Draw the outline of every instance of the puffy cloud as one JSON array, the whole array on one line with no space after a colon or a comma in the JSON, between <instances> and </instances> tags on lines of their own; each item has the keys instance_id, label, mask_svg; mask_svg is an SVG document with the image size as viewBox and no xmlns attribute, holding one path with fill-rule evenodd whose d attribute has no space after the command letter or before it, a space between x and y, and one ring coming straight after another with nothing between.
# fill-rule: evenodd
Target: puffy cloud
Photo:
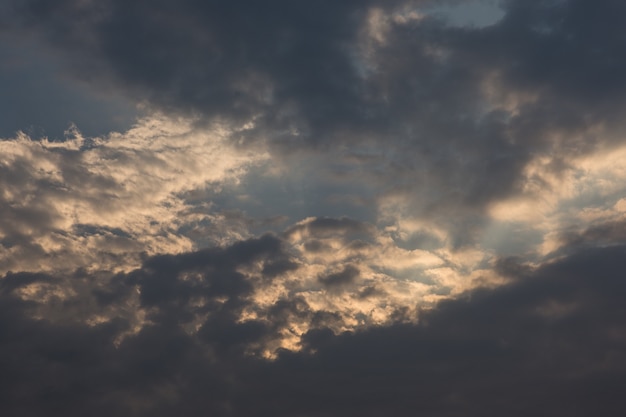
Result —
<instances>
[{"instance_id":1,"label":"puffy cloud","mask_svg":"<svg viewBox=\"0 0 626 417\"><path fill-rule=\"evenodd\" d=\"M211 212L210 206L190 208L182 194L195 190L210 189L216 192L227 182L235 183L249 166L263 161L266 157L263 153L237 150L225 142L228 131L224 129L196 130L189 121L163 118L144 119L126 133L113 133L104 138L84 138L75 128L68 132L69 137L64 141L34 140L22 134L12 139L0 141L2 156L1 173L3 214L0 224L2 254L0 260L3 270L50 270L83 267L98 269L132 267L138 263L140 253L180 252L194 248L194 242L179 230L205 220L220 225L220 216ZM217 241L241 237L233 228L213 237Z\"/></svg>"},{"instance_id":2,"label":"puffy cloud","mask_svg":"<svg viewBox=\"0 0 626 417\"><path fill-rule=\"evenodd\" d=\"M617 389L624 381L622 283L625 210L624 187L624 4L613 0L506 1L482 10L472 23L459 18L462 10L478 11L486 2L422 1L263 2L68 0L53 3L30 0L0 4L5 39L25 38L35 61L50 53L66 67L62 83L90 91L72 102L85 102L85 113L97 112L91 126L111 126L107 106L87 102L100 92L137 106L148 115L120 133L84 134L71 127L64 139L22 133L0 142L0 332L2 401L5 414L184 415L430 415L565 415L614 414L624 406ZM21 86L38 71L2 65L0 77L19 77ZM30 92L29 101L49 94L45 89ZM44 112L55 124L63 112ZM23 97L15 85L10 97Z\"/></svg>"}]
</instances>

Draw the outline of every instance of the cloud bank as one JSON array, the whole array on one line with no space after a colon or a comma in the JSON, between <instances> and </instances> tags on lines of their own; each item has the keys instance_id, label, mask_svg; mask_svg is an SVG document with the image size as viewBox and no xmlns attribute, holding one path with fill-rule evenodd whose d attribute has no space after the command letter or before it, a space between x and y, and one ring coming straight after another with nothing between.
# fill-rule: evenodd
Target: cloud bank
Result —
<instances>
[{"instance_id":1,"label":"cloud bank","mask_svg":"<svg viewBox=\"0 0 626 417\"><path fill-rule=\"evenodd\" d=\"M7 415L89 415L359 416L398 415L465 416L536 415L557 416L616 415L624 406L619 389L625 381L623 283L626 212L626 146L622 114L625 107L624 4L617 0L395 1L150 1L10 1L0 7L0 47L9 58L0 67L0 83L8 91L0 121L0 283L0 410Z\"/></svg>"}]
</instances>

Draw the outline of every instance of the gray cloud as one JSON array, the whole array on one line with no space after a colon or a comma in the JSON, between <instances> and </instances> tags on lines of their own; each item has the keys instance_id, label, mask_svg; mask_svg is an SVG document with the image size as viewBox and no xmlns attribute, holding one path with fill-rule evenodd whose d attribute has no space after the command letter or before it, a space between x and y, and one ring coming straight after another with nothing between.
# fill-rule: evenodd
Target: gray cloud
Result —
<instances>
[{"instance_id":1,"label":"gray cloud","mask_svg":"<svg viewBox=\"0 0 626 417\"><path fill-rule=\"evenodd\" d=\"M302 2L238 3L157 2L136 4L111 0L100 3L67 1L50 6L38 0L14 5L15 29L41 35L66 57L75 76L93 83L112 83L136 100L167 112L200 115L201 122L219 119L250 127L235 135L247 141L268 140L279 155L303 148L325 153L348 147L356 151L369 144L375 151L365 169L346 173L380 185L377 204L402 195L414 211L443 225L452 216L473 228L454 227L456 246L473 245L484 225L484 209L493 202L522 192L524 168L539 156L554 158L553 169L562 171L570 158L596 150L623 128L621 118L624 62L621 56L624 6L615 1L503 2L504 17L484 28L449 26L441 15L426 14L436 2L354 2L306 4Z\"/></svg>"},{"instance_id":2,"label":"gray cloud","mask_svg":"<svg viewBox=\"0 0 626 417\"><path fill-rule=\"evenodd\" d=\"M218 1L26 0L1 4L2 39L18 39L31 47L20 55L14 47L1 46L25 61L0 65L0 77L15 105L5 102L0 131L42 123L55 130L60 119L78 114L90 131L108 130L98 138L73 127L61 141L37 140L37 131L0 140L0 396L1 415L270 416L523 416L541 414L552 417L618 414L625 406L620 389L626 380L623 280L626 206L624 125L625 5L619 0L508 0L500 2L502 17L486 19L479 26L462 24L454 14L455 1ZM149 115L121 133L110 133L115 101L139 106ZM32 68L48 54L65 67Z\"/></svg>"},{"instance_id":3,"label":"gray cloud","mask_svg":"<svg viewBox=\"0 0 626 417\"><path fill-rule=\"evenodd\" d=\"M355 280L359 276L360 272L355 266L351 265L347 265L344 269L339 272L334 273L318 278L321 283L326 287L330 289L340 287L347 285L352 284Z\"/></svg>"},{"instance_id":4,"label":"gray cloud","mask_svg":"<svg viewBox=\"0 0 626 417\"><path fill-rule=\"evenodd\" d=\"M232 245L223 251L203 251L178 256L150 258L139 271L129 274L124 285L140 285L143 303L167 313L150 316L151 323L114 346L115 337L129 327L129 322L121 317L96 325L29 319L33 305L14 296L17 288L59 277L11 274L3 279L0 324L2 331L2 411L9 414L38 415L45 410L73 417L92 408L97 415L113 412L163 416L175 411L194 416L210 411L235 416L262 415L380 415L381 411L403 416L426 411L432 416L463 415L524 415L539 409L547 416L582 416L594 412L616 414L624 404L618 388L625 379L623 286L620 273L624 266L624 245L578 251L558 261L533 269L507 266L512 282L493 290L475 290L423 313L419 324L399 324L336 335L325 326L339 319L328 314L312 315L303 299L282 300L272 307L266 321L240 321L232 313L238 309L254 281L233 275L233 269L258 259L270 259L281 249L276 237L269 236ZM247 355L245 350L295 318L310 317L317 325L304 335L302 352L282 352L273 362ZM229 300L204 305L209 318L196 333L185 332L178 324L189 320L193 294L214 297L225 294ZM202 279L193 284L180 279L182 272L203 270ZM73 310L72 302L47 306L52 309ZM232 281L228 289L220 286L223 279Z\"/></svg>"},{"instance_id":5,"label":"gray cloud","mask_svg":"<svg viewBox=\"0 0 626 417\"><path fill-rule=\"evenodd\" d=\"M626 221L614 221L588 227L584 230L578 232L574 231L565 232L562 237L564 244L564 248L592 246L612 246L626 241Z\"/></svg>"}]
</instances>

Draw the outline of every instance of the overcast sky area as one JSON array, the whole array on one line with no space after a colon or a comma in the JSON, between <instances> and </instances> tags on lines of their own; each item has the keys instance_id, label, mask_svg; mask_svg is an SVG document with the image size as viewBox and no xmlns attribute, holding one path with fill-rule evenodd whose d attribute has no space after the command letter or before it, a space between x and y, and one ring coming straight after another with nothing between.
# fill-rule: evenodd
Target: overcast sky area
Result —
<instances>
[{"instance_id":1,"label":"overcast sky area","mask_svg":"<svg viewBox=\"0 0 626 417\"><path fill-rule=\"evenodd\" d=\"M0 416L58 416L397 417L548 417L619 416L626 407L626 117L626 3L622 0L235 0L4 0L0 9Z\"/></svg>"}]
</instances>

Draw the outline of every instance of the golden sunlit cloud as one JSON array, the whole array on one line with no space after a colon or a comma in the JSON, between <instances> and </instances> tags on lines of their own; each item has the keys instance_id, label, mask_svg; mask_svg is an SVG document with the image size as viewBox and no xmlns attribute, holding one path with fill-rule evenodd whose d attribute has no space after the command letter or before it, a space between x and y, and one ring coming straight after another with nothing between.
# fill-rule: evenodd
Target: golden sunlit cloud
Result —
<instances>
[{"instance_id":1,"label":"golden sunlit cloud","mask_svg":"<svg viewBox=\"0 0 626 417\"><path fill-rule=\"evenodd\" d=\"M193 213L184 199L183 194L197 189L218 191L226 183L235 184L248 168L267 159L267 155L257 151L238 150L229 143L229 132L226 128L196 129L192 120L176 119L157 116L138 121L136 126L124 133L114 133L102 138L84 138L75 127L67 134L71 135L64 142L36 141L21 133L15 139L0 141L0 151L3 155L2 168L6 175L19 176L19 181L6 184L2 192L3 203L9 208L5 221L12 216L37 216L38 220L6 224L0 231L4 239L28 238L36 248L27 249L18 245L2 248L0 263L2 270L54 271L59 268L70 270L77 268L124 270L138 266L139 254L176 253L192 250L195 246L193 240L178 231L186 225L203 220L220 220L209 210ZM59 257L70 258L71 262L58 262Z\"/></svg>"}]
</instances>

